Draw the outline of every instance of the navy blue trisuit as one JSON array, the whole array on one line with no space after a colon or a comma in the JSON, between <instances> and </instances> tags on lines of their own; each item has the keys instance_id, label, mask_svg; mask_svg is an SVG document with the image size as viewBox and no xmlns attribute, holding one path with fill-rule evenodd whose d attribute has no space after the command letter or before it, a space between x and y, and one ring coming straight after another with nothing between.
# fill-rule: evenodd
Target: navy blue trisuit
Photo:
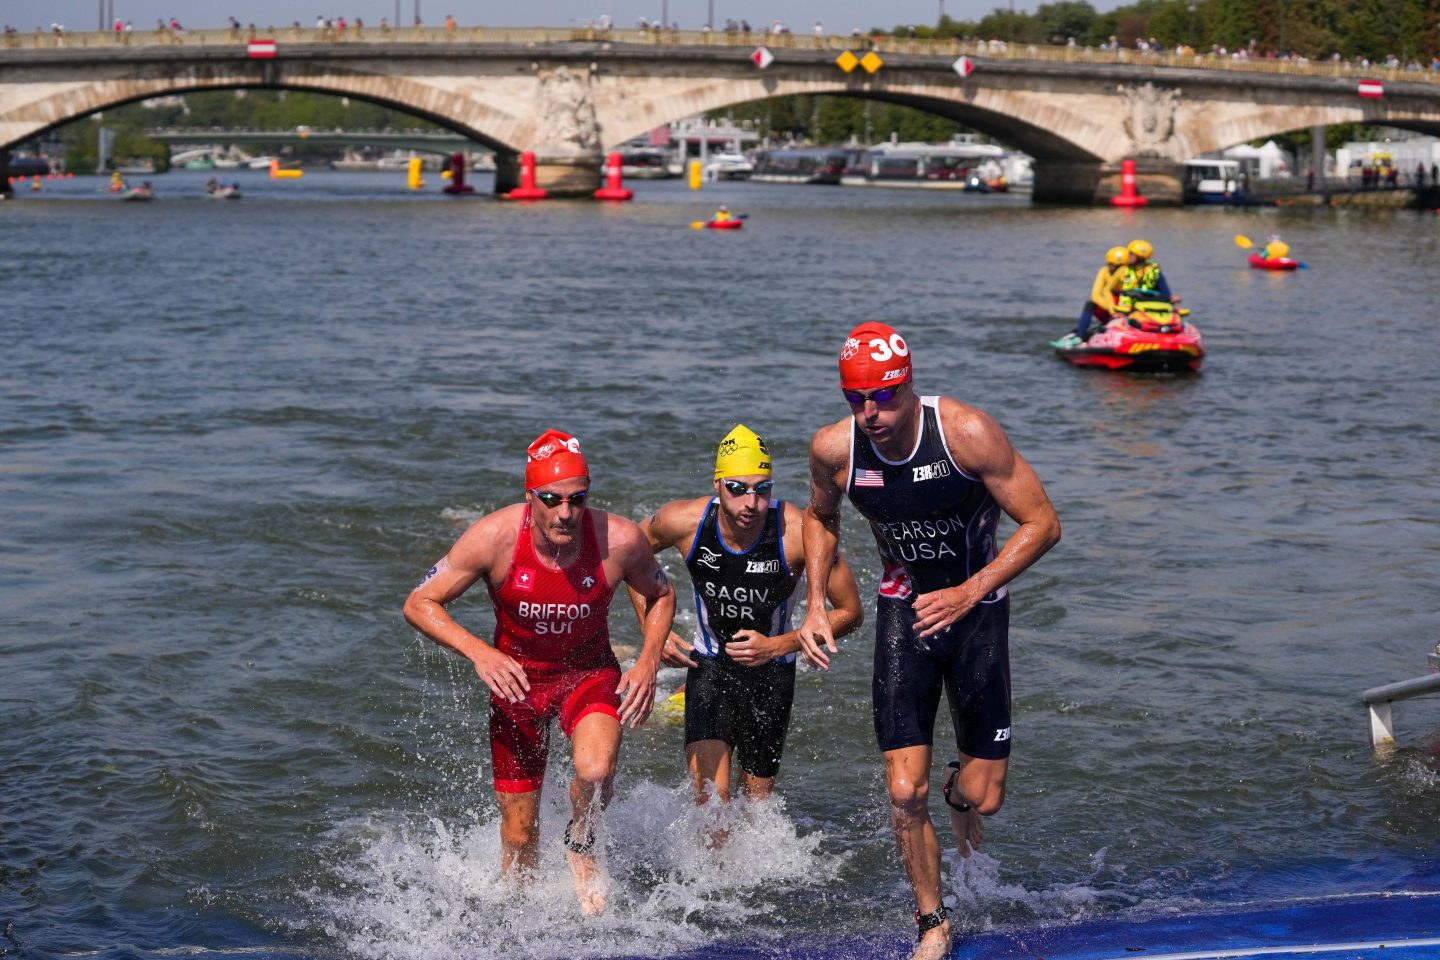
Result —
<instances>
[{"instance_id":1,"label":"navy blue trisuit","mask_svg":"<svg viewBox=\"0 0 1440 960\"><path fill-rule=\"evenodd\" d=\"M923 640L917 635L913 605L918 595L962 583L995 558L999 506L981 481L962 470L951 455L940 426L938 397L921 397L922 421L915 447L904 461L887 461L851 420L851 449L846 494L855 507L870 523L884 566L877 603L873 690L874 723L880 748L885 751L933 743L935 719L942 687L948 700L959 750L976 759L1001 759L1009 757L1011 730L1010 676L1008 657L1009 593L1004 587L986 596L971 612L944 630Z\"/></svg>"},{"instance_id":2,"label":"navy blue trisuit","mask_svg":"<svg viewBox=\"0 0 1440 960\"><path fill-rule=\"evenodd\" d=\"M738 767L753 777L772 778L778 773L793 700L797 656L792 653L755 667L738 664L724 650L736 631L750 629L771 637L789 631L793 606L791 599L800 576L786 562L783 546L784 501L772 499L761 534L747 551L735 551L725 544L718 530L719 502L712 498L699 524L685 563L693 584L698 626L693 658L698 666L687 669L685 721L687 745L704 740L720 740L732 746Z\"/></svg>"}]
</instances>

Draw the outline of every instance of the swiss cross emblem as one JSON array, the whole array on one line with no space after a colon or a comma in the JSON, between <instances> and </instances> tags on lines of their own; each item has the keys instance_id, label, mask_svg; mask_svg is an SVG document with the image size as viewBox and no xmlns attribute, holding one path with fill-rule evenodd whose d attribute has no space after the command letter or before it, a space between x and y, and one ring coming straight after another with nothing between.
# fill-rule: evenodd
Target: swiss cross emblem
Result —
<instances>
[{"instance_id":1,"label":"swiss cross emblem","mask_svg":"<svg viewBox=\"0 0 1440 960\"><path fill-rule=\"evenodd\" d=\"M528 569L519 569L515 577L515 583L517 587L522 590L532 590L534 585L534 572Z\"/></svg>"}]
</instances>

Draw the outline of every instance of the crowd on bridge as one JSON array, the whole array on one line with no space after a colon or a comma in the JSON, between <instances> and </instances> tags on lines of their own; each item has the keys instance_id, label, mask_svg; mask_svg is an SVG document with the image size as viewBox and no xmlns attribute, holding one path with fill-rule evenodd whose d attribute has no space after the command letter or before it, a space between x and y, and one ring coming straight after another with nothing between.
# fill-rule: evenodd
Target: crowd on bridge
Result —
<instances>
[{"instance_id":1,"label":"crowd on bridge","mask_svg":"<svg viewBox=\"0 0 1440 960\"><path fill-rule=\"evenodd\" d=\"M1137 37L1128 44L1113 34L1097 45L1080 44L1074 36L1053 35L1045 44L1026 43L1023 50L1038 54L1042 46L1086 52L1115 54L1132 51L1143 56L1167 55L1193 58L1204 63L1262 61L1307 66L1328 64L1349 66L1353 69L1440 73L1440 54L1427 61L1390 54L1374 61L1364 56L1347 57L1338 52L1310 57L1300 52L1262 46L1256 39L1233 49L1217 42L1204 51L1183 42L1168 47L1155 37ZM747 19L727 18L720 30L726 36L748 42L753 37L789 38L794 31L779 18L755 29ZM313 30L323 43L359 39L365 27L363 18L330 17L317 16ZM929 30L913 25L868 35L857 26L848 33L853 42L867 41L873 49L886 50L898 40L928 39ZM1009 55L1016 44L999 37L969 36L953 37L981 55ZM650 40L680 33L679 22L668 24L641 16L637 24L640 39ZM63 24L51 23L49 29L35 26L32 45L65 47L68 30ZM186 31L177 18L156 20L155 37L162 42L181 43ZM605 14L583 21L584 30L608 32L615 28L611 15ZM256 24L243 26L235 16L228 17L228 29L234 39L256 36ZM132 22L115 19L112 30L117 40L129 44L134 28ZM5 23L2 34L5 46L16 47L21 44L21 30ZM459 30L455 16L447 14L442 25L447 39ZM378 29L383 37L402 27L382 17ZM810 31L818 43L827 35L818 20ZM297 35L306 28L297 19L289 26ZM700 27L701 33L712 33L713 26L707 22ZM411 28L418 30L424 26L417 14Z\"/></svg>"}]
</instances>

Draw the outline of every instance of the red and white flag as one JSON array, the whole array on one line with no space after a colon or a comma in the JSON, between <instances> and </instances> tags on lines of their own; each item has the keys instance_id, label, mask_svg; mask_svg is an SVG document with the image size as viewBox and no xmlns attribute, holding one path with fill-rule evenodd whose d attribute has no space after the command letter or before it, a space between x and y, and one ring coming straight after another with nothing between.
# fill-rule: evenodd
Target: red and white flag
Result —
<instances>
[{"instance_id":1,"label":"red and white flag","mask_svg":"<svg viewBox=\"0 0 1440 960\"><path fill-rule=\"evenodd\" d=\"M1383 82L1376 80L1360 80L1358 83L1358 95L1363 98L1382 98L1384 93L1383 88Z\"/></svg>"},{"instance_id":2,"label":"red and white flag","mask_svg":"<svg viewBox=\"0 0 1440 960\"><path fill-rule=\"evenodd\" d=\"M853 485L857 487L884 487L884 475L882 471L862 468L855 468Z\"/></svg>"},{"instance_id":3,"label":"red and white flag","mask_svg":"<svg viewBox=\"0 0 1440 960\"><path fill-rule=\"evenodd\" d=\"M760 46L751 54L750 59L755 63L758 68L763 69L769 66L774 60L774 56L766 47Z\"/></svg>"},{"instance_id":4,"label":"red and white flag","mask_svg":"<svg viewBox=\"0 0 1440 960\"><path fill-rule=\"evenodd\" d=\"M247 42L247 53L250 58L274 58L276 54L276 42L272 39L257 39Z\"/></svg>"}]
</instances>

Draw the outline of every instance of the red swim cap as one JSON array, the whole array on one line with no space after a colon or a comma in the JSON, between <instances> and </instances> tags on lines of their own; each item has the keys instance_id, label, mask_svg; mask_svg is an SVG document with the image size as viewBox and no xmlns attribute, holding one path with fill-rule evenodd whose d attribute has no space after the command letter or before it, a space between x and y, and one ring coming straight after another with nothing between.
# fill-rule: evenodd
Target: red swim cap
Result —
<instances>
[{"instance_id":1,"label":"red swim cap","mask_svg":"<svg viewBox=\"0 0 1440 960\"><path fill-rule=\"evenodd\" d=\"M527 489L533 490L550 483L582 476L588 476L588 466L581 452L579 440L567 434L553 429L545 432L528 447L525 480Z\"/></svg>"},{"instance_id":2,"label":"red swim cap","mask_svg":"<svg viewBox=\"0 0 1440 960\"><path fill-rule=\"evenodd\" d=\"M910 350L903 337L893 328L880 322L870 321L857 326L848 336L839 357L840 380L843 389L860 390L875 389L912 381L913 377Z\"/></svg>"}]
</instances>

